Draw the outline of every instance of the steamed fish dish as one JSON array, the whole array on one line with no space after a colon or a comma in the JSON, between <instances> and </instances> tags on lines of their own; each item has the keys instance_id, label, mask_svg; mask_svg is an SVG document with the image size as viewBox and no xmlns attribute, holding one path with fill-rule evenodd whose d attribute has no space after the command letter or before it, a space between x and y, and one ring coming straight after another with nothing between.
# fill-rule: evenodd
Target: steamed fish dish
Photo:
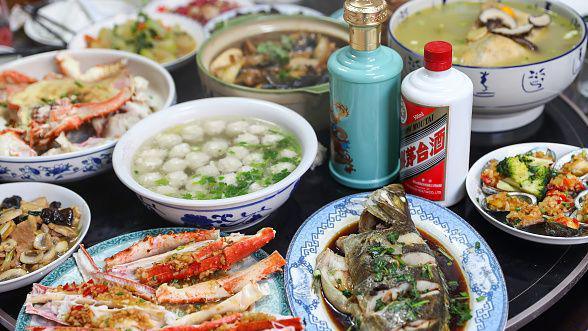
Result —
<instances>
[{"instance_id":1,"label":"steamed fish dish","mask_svg":"<svg viewBox=\"0 0 588 331\"><path fill-rule=\"evenodd\" d=\"M581 197L585 195L588 183L588 161L585 151L581 150L568 156L569 160L556 167L559 162L554 152L548 149L537 148L525 153L508 157L501 160L492 160L487 163L481 174L481 189L484 194L480 198L480 205L495 218L515 228L543 235L565 237L586 235L585 229L588 220L585 216L587 209Z\"/></svg>"},{"instance_id":2,"label":"steamed fish dish","mask_svg":"<svg viewBox=\"0 0 588 331\"><path fill-rule=\"evenodd\" d=\"M338 312L352 316L350 324L341 327L363 330L449 330L453 317L457 320L457 324L464 324L469 318L469 301L467 290L460 295L462 299L457 302L450 298L449 289L458 290L459 285L448 285L440 265L440 261L447 266L452 264L452 260L439 260L415 226L411 219L407 200L401 185L394 184L375 191L369 196L359 222L357 230L337 238L333 248L328 248L317 257L315 276L325 298ZM453 311L459 311L463 313L460 317L450 314L450 302Z\"/></svg>"},{"instance_id":3,"label":"steamed fish dish","mask_svg":"<svg viewBox=\"0 0 588 331\"><path fill-rule=\"evenodd\" d=\"M31 201L25 201L19 196L11 196L3 200L0 207L0 284L4 281L20 277L46 266L61 256L73 246L79 237L80 219L80 213L77 207L63 207L60 201L49 202L44 196Z\"/></svg>"},{"instance_id":4,"label":"steamed fish dish","mask_svg":"<svg viewBox=\"0 0 588 331\"><path fill-rule=\"evenodd\" d=\"M59 53L55 59L59 72L51 73L40 79L34 78L17 71L7 70L0 73L0 156L29 157L68 153L104 144L117 139L136 123L158 109L162 102L149 90L149 83L145 78L130 74L125 59L92 67L83 72L78 62L66 53Z\"/></svg>"},{"instance_id":5,"label":"steamed fish dish","mask_svg":"<svg viewBox=\"0 0 588 331\"><path fill-rule=\"evenodd\" d=\"M264 279L281 270L286 261L277 251L258 262L248 257L274 238L276 232L270 228L265 228L253 235L244 235L237 233L222 237L218 230L199 230L191 232L169 233L146 237L127 248L105 259L103 268L99 267L82 245L74 257L83 281L51 287L35 284L26 301L26 312L44 319L44 326L34 330L53 330L54 326L127 330L216 330L220 331L243 330L278 330L293 331L304 330L300 318L273 315L254 308L256 302L269 295L270 287Z\"/></svg>"},{"instance_id":6,"label":"steamed fish dish","mask_svg":"<svg viewBox=\"0 0 588 331\"><path fill-rule=\"evenodd\" d=\"M185 31L179 26L169 26L160 20L156 20L148 16L143 13L139 13L137 19L130 20L122 24L118 24L111 28L102 28L96 37L86 35L85 37L88 48L106 48L126 51L144 56L153 60L159 63L164 63L171 62L194 51L196 47L196 42L193 37Z\"/></svg>"},{"instance_id":7,"label":"steamed fish dish","mask_svg":"<svg viewBox=\"0 0 588 331\"><path fill-rule=\"evenodd\" d=\"M229 48L217 56L212 62L209 69L214 76L227 83L240 85L248 87L266 89L286 89L306 87L328 82L327 61L330 55L340 46L341 42L330 37L316 33L304 32L294 32L289 34L271 35L246 40L238 47Z\"/></svg>"},{"instance_id":8,"label":"steamed fish dish","mask_svg":"<svg viewBox=\"0 0 588 331\"><path fill-rule=\"evenodd\" d=\"M139 184L157 193L179 198L200 200L230 198L257 191L280 181L286 177L297 167L301 160L301 147L296 137L275 124L255 118L212 118L204 120L197 120L168 129L147 141L136 153L133 164L133 173Z\"/></svg>"},{"instance_id":9,"label":"steamed fish dish","mask_svg":"<svg viewBox=\"0 0 588 331\"><path fill-rule=\"evenodd\" d=\"M454 64L489 67L519 65L538 62L553 58L568 51L580 42L580 31L567 18L538 6L521 2L500 2L488 1L483 3L473 2L452 2L419 11L411 15L399 24L394 31L394 37L406 47L422 55L425 43L434 40L444 40L453 44Z\"/></svg>"}]
</instances>

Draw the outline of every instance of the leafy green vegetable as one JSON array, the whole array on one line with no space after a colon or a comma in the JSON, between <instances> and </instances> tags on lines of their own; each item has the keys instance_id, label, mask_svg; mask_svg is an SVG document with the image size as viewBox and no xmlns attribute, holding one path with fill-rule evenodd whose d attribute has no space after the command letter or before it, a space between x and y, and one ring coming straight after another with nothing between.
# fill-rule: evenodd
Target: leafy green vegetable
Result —
<instances>
[{"instance_id":1,"label":"leafy green vegetable","mask_svg":"<svg viewBox=\"0 0 588 331\"><path fill-rule=\"evenodd\" d=\"M267 55L272 62L276 62L283 65L289 63L289 52L281 43L277 43L273 41L266 41L258 44L257 48L257 52L263 54Z\"/></svg>"},{"instance_id":2,"label":"leafy green vegetable","mask_svg":"<svg viewBox=\"0 0 588 331\"><path fill-rule=\"evenodd\" d=\"M155 182L156 185L160 186L164 186L169 184L169 180L166 178L162 178L156 181Z\"/></svg>"}]
</instances>

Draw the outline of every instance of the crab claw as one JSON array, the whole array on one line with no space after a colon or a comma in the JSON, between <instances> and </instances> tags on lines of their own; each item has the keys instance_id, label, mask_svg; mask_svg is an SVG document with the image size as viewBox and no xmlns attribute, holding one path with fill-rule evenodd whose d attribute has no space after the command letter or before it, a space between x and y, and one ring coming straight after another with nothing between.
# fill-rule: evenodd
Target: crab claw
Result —
<instances>
[{"instance_id":1,"label":"crab claw","mask_svg":"<svg viewBox=\"0 0 588 331\"><path fill-rule=\"evenodd\" d=\"M275 237L275 231L270 228L263 228L255 235L250 236L234 235L224 237L203 247L197 251L183 254L177 254L182 258L178 258L174 261L168 261L161 263L157 263L150 267L146 268L138 268L135 274L141 283L154 286L169 282L176 279L185 279L190 277L207 275L219 270L227 270L235 263L252 254L264 246Z\"/></svg>"},{"instance_id":2,"label":"crab claw","mask_svg":"<svg viewBox=\"0 0 588 331\"><path fill-rule=\"evenodd\" d=\"M17 133L11 130L4 130L0 132L0 156L15 156L19 157L30 156L37 156L36 150L34 150L27 144L21 138Z\"/></svg>"},{"instance_id":3,"label":"crab claw","mask_svg":"<svg viewBox=\"0 0 588 331\"><path fill-rule=\"evenodd\" d=\"M285 265L286 261L278 252L274 252L268 257L249 267L230 275L224 277L203 282L190 286L178 288L164 284L159 287L156 292L157 301L161 303L171 303L175 304L184 303L191 303L215 301L229 297L239 291L246 285L250 283L255 283L267 277L271 274L278 271Z\"/></svg>"},{"instance_id":4,"label":"crab claw","mask_svg":"<svg viewBox=\"0 0 588 331\"><path fill-rule=\"evenodd\" d=\"M37 145L46 146L57 137L61 133L77 129L83 124L95 118L105 117L119 110L126 102L130 100L134 92L133 83L132 78L127 74L121 75L120 79L113 83L113 86L119 89L119 92L113 97L102 102L73 104L64 100L59 101L50 108L48 116L49 121L46 123L38 123L35 121L31 121L30 128L30 142L32 146Z\"/></svg>"},{"instance_id":5,"label":"crab claw","mask_svg":"<svg viewBox=\"0 0 588 331\"><path fill-rule=\"evenodd\" d=\"M118 74L127 66L127 60L123 58L123 59L112 63L97 65L82 73L80 63L67 53L65 52L59 52L55 58L57 66L63 75L67 76L82 82L95 82Z\"/></svg>"},{"instance_id":6,"label":"crab claw","mask_svg":"<svg viewBox=\"0 0 588 331\"><path fill-rule=\"evenodd\" d=\"M198 242L208 240L214 240L218 239L220 235L218 230L202 230L191 232L173 233L158 235L153 237L149 236L138 242L106 259L105 262L107 270L117 265L133 262L140 259L157 255L173 250L181 246L194 242Z\"/></svg>"}]
</instances>

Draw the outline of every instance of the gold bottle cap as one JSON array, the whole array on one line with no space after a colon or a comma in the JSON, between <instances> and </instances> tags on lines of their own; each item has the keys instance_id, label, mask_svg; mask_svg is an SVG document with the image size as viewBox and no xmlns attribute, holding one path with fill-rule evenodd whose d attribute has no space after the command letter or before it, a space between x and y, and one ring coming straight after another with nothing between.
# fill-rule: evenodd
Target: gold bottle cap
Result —
<instances>
[{"instance_id":1,"label":"gold bottle cap","mask_svg":"<svg viewBox=\"0 0 588 331\"><path fill-rule=\"evenodd\" d=\"M386 22L389 15L389 11L387 3L385 0L346 0L344 4L344 20L349 24L353 26L367 27L380 25Z\"/></svg>"}]
</instances>

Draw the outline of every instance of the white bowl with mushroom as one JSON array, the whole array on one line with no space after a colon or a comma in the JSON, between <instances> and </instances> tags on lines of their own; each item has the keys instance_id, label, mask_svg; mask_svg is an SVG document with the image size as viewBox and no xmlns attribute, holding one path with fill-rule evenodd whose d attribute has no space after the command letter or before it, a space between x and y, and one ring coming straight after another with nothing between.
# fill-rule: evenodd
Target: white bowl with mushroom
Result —
<instances>
[{"instance_id":1,"label":"white bowl with mushroom","mask_svg":"<svg viewBox=\"0 0 588 331\"><path fill-rule=\"evenodd\" d=\"M586 51L586 26L578 13L563 3L543 0L514 0L508 2L530 10L521 14L515 13L516 20L503 10L485 10L478 12L478 19L462 14L448 15L444 7L442 14L443 25L423 15L424 11L458 3L469 4L481 2L473 0L414 0L403 4L391 17L388 29L390 46L401 54L405 65L404 74L422 67L423 63L422 48L430 38L442 39L459 38L454 43L454 67L463 72L473 81L474 89L472 132L493 132L509 130L524 126L535 120L542 114L546 103L553 99L573 82L582 67ZM421 29L431 31L446 31L448 37L444 38L427 34L420 34L425 41L398 27L412 17L423 23ZM571 26L570 30L565 29L559 39L563 40L572 34L574 43L560 48L554 35L543 35L540 45L536 37L542 31L548 31L557 22L565 22L565 26ZM463 56L456 56L458 50L465 45L471 50L470 54L476 54L475 61L463 61ZM506 57L510 53L518 55L512 62L493 62L487 59L496 59ZM457 33L462 22L466 28L472 26L470 31L465 30L463 35ZM547 55L543 57L535 59L533 53ZM492 22L501 22L497 28L491 27ZM494 38L491 43L486 39L489 35ZM479 28L475 29L471 24L478 24ZM485 45L502 45L493 48ZM543 13L530 15L531 11ZM551 21L550 15L558 19Z\"/></svg>"},{"instance_id":2,"label":"white bowl with mushroom","mask_svg":"<svg viewBox=\"0 0 588 331\"><path fill-rule=\"evenodd\" d=\"M113 156L114 170L121 182L134 192L146 207L172 223L203 228L212 226L228 231L234 231L249 227L261 221L277 209L289 198L301 176L310 168L316 156L318 143L314 130L304 118L289 108L270 102L245 98L226 98L203 99L178 104L141 121L125 134L116 146ZM256 121L267 124L265 131L259 130L262 125L247 125L240 129L237 124L248 121ZM296 141L296 147L289 150L280 143L289 141ZM271 151L266 154L260 153L261 149ZM281 130L283 137L272 126ZM212 129L220 128L215 134L208 126ZM186 143L198 140L197 144ZM295 161L285 162L288 158ZM201 124L193 123L201 120Z\"/></svg>"},{"instance_id":3,"label":"white bowl with mushroom","mask_svg":"<svg viewBox=\"0 0 588 331\"><path fill-rule=\"evenodd\" d=\"M6 198L17 196L23 199L16 205L12 204L7 200L9 208L0 209L0 230L3 239L0 243L0 293L23 287L36 282L62 263L75 251L86 235L90 225L91 217L90 209L84 199L71 190L56 185L44 183L11 183L0 185L0 201L4 202ZM56 210L64 211L71 210L72 226L60 225L52 222L47 224L43 222L40 215L43 205L49 204L54 201L62 203Z\"/></svg>"}]
</instances>

